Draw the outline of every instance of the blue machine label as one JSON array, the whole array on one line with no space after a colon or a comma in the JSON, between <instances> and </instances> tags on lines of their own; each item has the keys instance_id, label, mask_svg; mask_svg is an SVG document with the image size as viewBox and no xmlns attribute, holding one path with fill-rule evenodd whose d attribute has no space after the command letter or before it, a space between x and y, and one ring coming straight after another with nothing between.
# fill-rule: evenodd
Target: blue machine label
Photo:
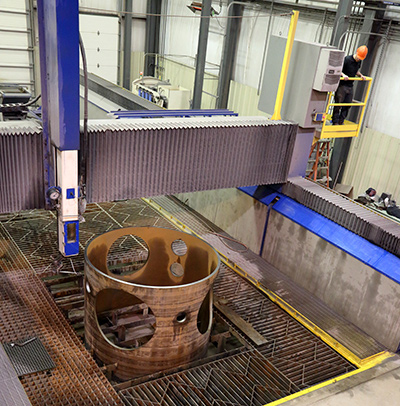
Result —
<instances>
[{"instance_id":1,"label":"blue machine label","mask_svg":"<svg viewBox=\"0 0 400 406\"><path fill-rule=\"evenodd\" d=\"M75 190L74 188L70 188L66 190L66 199L74 199L75 197Z\"/></svg>"}]
</instances>

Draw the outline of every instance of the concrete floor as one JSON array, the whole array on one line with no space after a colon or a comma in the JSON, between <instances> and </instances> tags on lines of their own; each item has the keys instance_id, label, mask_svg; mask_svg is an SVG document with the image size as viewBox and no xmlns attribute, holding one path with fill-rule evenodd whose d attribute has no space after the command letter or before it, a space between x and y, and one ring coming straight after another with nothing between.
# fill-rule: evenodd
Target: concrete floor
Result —
<instances>
[{"instance_id":1,"label":"concrete floor","mask_svg":"<svg viewBox=\"0 0 400 406\"><path fill-rule=\"evenodd\" d=\"M387 359L383 363L372 368L330 385L284 403L285 406L307 406L311 405L326 406L391 406L400 405L400 357L396 356Z\"/></svg>"}]
</instances>

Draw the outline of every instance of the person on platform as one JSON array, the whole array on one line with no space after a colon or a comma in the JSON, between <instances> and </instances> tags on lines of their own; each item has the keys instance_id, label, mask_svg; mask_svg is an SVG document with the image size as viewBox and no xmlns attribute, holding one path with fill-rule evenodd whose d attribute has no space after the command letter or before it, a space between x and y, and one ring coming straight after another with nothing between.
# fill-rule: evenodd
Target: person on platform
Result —
<instances>
[{"instance_id":1,"label":"person on platform","mask_svg":"<svg viewBox=\"0 0 400 406\"><path fill-rule=\"evenodd\" d=\"M345 57L341 75L342 79L335 93L335 103L352 103L353 99L353 80L348 79L357 76L364 80L366 79L360 71L361 63L366 57L369 49L364 45L359 47L354 55L349 55ZM332 125L342 125L348 113L349 106L336 106L333 111L332 120Z\"/></svg>"}]
</instances>

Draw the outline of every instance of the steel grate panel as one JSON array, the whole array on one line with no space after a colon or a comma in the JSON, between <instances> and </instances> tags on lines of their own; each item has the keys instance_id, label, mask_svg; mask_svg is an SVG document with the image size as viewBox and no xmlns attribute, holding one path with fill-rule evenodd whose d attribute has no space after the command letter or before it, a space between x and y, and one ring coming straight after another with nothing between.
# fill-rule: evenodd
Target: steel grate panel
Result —
<instances>
[{"instance_id":1,"label":"steel grate panel","mask_svg":"<svg viewBox=\"0 0 400 406\"><path fill-rule=\"evenodd\" d=\"M5 342L15 342L29 336L40 337L56 366L50 373L44 372L38 372L21 377L22 384L32 404L37 405L65 405L66 398L73 405L116 405L120 404L119 398L100 370L63 316L41 280L33 272L23 253L12 241L0 223L0 252L8 256L8 273L0 263L1 270L0 277L0 296L2 305L0 309L0 341Z\"/></svg>"},{"instance_id":2,"label":"steel grate panel","mask_svg":"<svg viewBox=\"0 0 400 406\"><path fill-rule=\"evenodd\" d=\"M278 372L274 366L259 353L255 350L251 350L242 354L234 355L219 361L215 361L192 369L122 390L120 395L126 405L139 405L143 402L151 402L155 405L189 405L202 404L207 405L224 404L249 405L262 405L286 396L300 389L282 374Z\"/></svg>"},{"instance_id":3,"label":"steel grate panel","mask_svg":"<svg viewBox=\"0 0 400 406\"><path fill-rule=\"evenodd\" d=\"M35 337L26 337L26 338L9 343L3 343L3 346L16 372L19 377L25 375L36 372L44 371L55 368L55 364L46 350L39 338Z\"/></svg>"},{"instance_id":4,"label":"steel grate panel","mask_svg":"<svg viewBox=\"0 0 400 406\"><path fill-rule=\"evenodd\" d=\"M290 364L284 364L286 360L299 363L303 372L292 381L301 388L310 386L304 374L305 365L309 363L317 365L324 364L327 369L318 375L319 382L349 371L355 368L343 358L280 308L272 302L250 284L224 265L221 270L221 275L215 283L214 291L217 296L224 298L228 306L248 322L261 334L271 342L257 348L264 357L273 359L272 364L278 368L287 376L291 373Z\"/></svg>"},{"instance_id":5,"label":"steel grate panel","mask_svg":"<svg viewBox=\"0 0 400 406\"><path fill-rule=\"evenodd\" d=\"M121 391L120 395L125 404L173 405L182 404L246 404L262 405L316 383L354 369L354 367L274 304L259 291L224 265L215 285L215 294L227 300L227 305L269 340L267 344L172 375ZM5 271L6 280L12 279L12 286L1 281L0 293L2 298L11 297L14 315L0 314L3 330L0 334L1 341L11 341L31 335L40 337L57 365L50 376L42 372L23 377L22 381L30 399L36 399L35 404L65 404L65 398L71 399L71 404L106 404L97 391L98 383L88 390L85 382L98 374L98 368L92 365L95 372L84 370L80 359L71 360L66 358L61 362L55 347L63 349L62 356L69 353L64 349L75 344L76 336L67 338L65 331L56 333L52 340L68 340L51 344L46 334L50 322L57 322L64 326L66 322L35 308L44 299L54 303L40 280L29 270L37 268L42 275L58 273L54 267L43 272L46 265L46 255L58 254L55 241L47 246L45 255L38 246L49 239L44 234L50 231L57 220L51 213L38 210L0 217L0 253L6 254L0 263ZM87 221L81 225L85 232L83 241L94 235L116 227L134 225L156 225L175 228L160 216L158 212L140 200L120 202L88 205L88 210L85 214ZM37 322L46 324L46 329L32 328L32 313ZM86 392L87 397L84 402L78 398L76 391ZM27 274L30 282L29 299L25 296ZM78 269L82 258L82 252L73 262ZM193 222L198 218L188 211L186 215ZM59 376L72 374L78 382ZM245 396L241 399L240 384L246 390ZM198 220L198 227L207 229L205 224ZM109 396L109 387L103 391L105 396ZM26 306L30 306L31 313L25 311ZM21 274L15 269L26 269ZM63 395L57 389L62 385ZM169 200L173 206L178 203ZM64 269L70 266L67 261ZM245 336L239 331L238 336ZM36 278L33 284L32 275ZM237 329L231 325L232 331Z\"/></svg>"},{"instance_id":6,"label":"steel grate panel","mask_svg":"<svg viewBox=\"0 0 400 406\"><path fill-rule=\"evenodd\" d=\"M399 224L347 198L312 181L299 177L287 179L288 181L283 187L283 193L300 203L364 238L381 247L395 255L400 256L400 228Z\"/></svg>"},{"instance_id":7,"label":"steel grate panel","mask_svg":"<svg viewBox=\"0 0 400 406\"><path fill-rule=\"evenodd\" d=\"M11 215L0 215L0 222L8 236L12 236L12 241L16 243L31 269L35 269L35 273L43 277L53 275L59 272L82 272L84 267L83 254L84 246L95 236L110 230L123 227L146 225L172 228L171 224L157 214L140 200L132 200L112 203L89 204L84 215L86 221L80 224L80 252L78 256L71 258L65 258L58 252L56 215L52 211L36 210L19 212ZM7 263L7 254L3 259L2 265L6 271L16 268Z\"/></svg>"},{"instance_id":8,"label":"steel grate panel","mask_svg":"<svg viewBox=\"0 0 400 406\"><path fill-rule=\"evenodd\" d=\"M215 233L228 235L192 209L185 205L176 198L163 196L151 199L161 206L184 224L188 226L218 250L243 269L251 276L257 280L264 286L277 294L294 308L337 340L361 359L368 357L385 350L383 346L334 312L320 300L298 286L286 276L260 257L250 251L244 253L238 252L228 248Z\"/></svg>"}]
</instances>

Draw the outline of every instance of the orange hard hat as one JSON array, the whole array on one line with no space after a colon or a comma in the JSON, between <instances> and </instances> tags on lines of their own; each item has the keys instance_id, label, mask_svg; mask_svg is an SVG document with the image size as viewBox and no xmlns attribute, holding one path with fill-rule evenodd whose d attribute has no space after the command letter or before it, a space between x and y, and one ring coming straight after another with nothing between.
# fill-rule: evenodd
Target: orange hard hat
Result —
<instances>
[{"instance_id":1,"label":"orange hard hat","mask_svg":"<svg viewBox=\"0 0 400 406\"><path fill-rule=\"evenodd\" d=\"M357 57L361 60L364 60L367 55L368 51L368 50L367 46L363 45L358 48L356 52Z\"/></svg>"}]
</instances>

